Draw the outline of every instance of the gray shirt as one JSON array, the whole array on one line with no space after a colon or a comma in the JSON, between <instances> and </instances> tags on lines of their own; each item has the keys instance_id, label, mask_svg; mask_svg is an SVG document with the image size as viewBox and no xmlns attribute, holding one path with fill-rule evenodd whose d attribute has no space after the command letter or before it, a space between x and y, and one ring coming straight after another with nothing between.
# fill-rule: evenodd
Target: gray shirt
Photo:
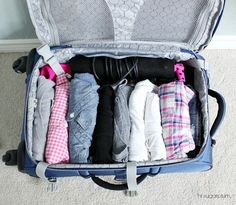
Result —
<instances>
[{"instance_id":1,"label":"gray shirt","mask_svg":"<svg viewBox=\"0 0 236 205\"><path fill-rule=\"evenodd\" d=\"M33 130L32 148L33 158L38 161L44 161L44 151L45 149L47 132L48 128L48 124L51 110L51 106L54 98L54 90L55 82L52 81L47 79L43 76L39 76L38 82L37 95L36 93L37 105L34 115Z\"/></svg>"}]
</instances>

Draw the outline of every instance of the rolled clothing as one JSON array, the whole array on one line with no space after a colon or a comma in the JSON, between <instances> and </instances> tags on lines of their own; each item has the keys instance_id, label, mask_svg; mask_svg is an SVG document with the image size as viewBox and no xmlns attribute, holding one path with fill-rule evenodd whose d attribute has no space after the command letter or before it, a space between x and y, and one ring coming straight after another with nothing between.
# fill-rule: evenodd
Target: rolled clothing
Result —
<instances>
[{"instance_id":1,"label":"rolled clothing","mask_svg":"<svg viewBox=\"0 0 236 205\"><path fill-rule=\"evenodd\" d=\"M102 87L98 90L99 96L99 102L97 112L97 116L95 128L94 130L92 143L91 150L92 162L100 164L101 163L113 163L112 154L113 139L114 129L114 91L112 87L108 85Z\"/></svg>"},{"instance_id":2,"label":"rolled clothing","mask_svg":"<svg viewBox=\"0 0 236 205\"><path fill-rule=\"evenodd\" d=\"M163 137L167 153L167 158L170 159L186 158L187 157L186 153L190 151L195 149L195 144L191 132L190 120L190 116L188 104L192 98L194 94L192 90L186 86L185 86L183 82L179 81L175 81L170 83L161 85L158 90L159 95L160 99L161 120L163 131Z\"/></svg>"},{"instance_id":3,"label":"rolled clothing","mask_svg":"<svg viewBox=\"0 0 236 205\"><path fill-rule=\"evenodd\" d=\"M54 101L51 112L48 129L47 139L45 155L46 161L50 164L64 163L68 163L69 162L68 139L68 129L67 131L68 125L66 120L66 116L68 109L68 102L70 82L68 80L65 75L61 75L56 78L55 96Z\"/></svg>"},{"instance_id":4,"label":"rolled clothing","mask_svg":"<svg viewBox=\"0 0 236 205\"><path fill-rule=\"evenodd\" d=\"M82 74L75 74L71 82L69 101L69 109L67 119L69 127L69 145L70 163L88 163L89 153L89 149L91 145L92 137L94 129L96 123L97 109L99 99L97 91L99 87L96 82L93 75L86 73Z\"/></svg>"},{"instance_id":5,"label":"rolled clothing","mask_svg":"<svg viewBox=\"0 0 236 205\"><path fill-rule=\"evenodd\" d=\"M52 81L47 79L43 76L39 76L36 96L37 102L37 106L35 109L34 115L34 119L33 124L34 122L33 131L33 139L32 150L33 158L37 161L44 161L44 154L46 143L46 139L47 135L48 125L51 109L52 104L54 99L54 90L55 82Z\"/></svg>"},{"instance_id":6,"label":"rolled clothing","mask_svg":"<svg viewBox=\"0 0 236 205\"><path fill-rule=\"evenodd\" d=\"M128 160L128 150L130 134L131 126L128 104L129 102L129 98L134 88L132 86L124 84L120 84L115 92L114 115L114 135L112 153L112 157L114 161L119 162L127 162Z\"/></svg>"},{"instance_id":7,"label":"rolled clothing","mask_svg":"<svg viewBox=\"0 0 236 205\"><path fill-rule=\"evenodd\" d=\"M165 160L166 158L166 150L162 135L161 119L160 112L159 97L157 93L157 87L155 87L152 93L147 93L145 107L144 117L145 131L146 145L149 155L149 157L151 161L160 160Z\"/></svg>"},{"instance_id":8,"label":"rolled clothing","mask_svg":"<svg viewBox=\"0 0 236 205\"><path fill-rule=\"evenodd\" d=\"M130 69L134 64L136 58L138 60L137 63L138 72L136 75L133 70L127 77L128 80L142 80L150 78L156 78L162 82L170 82L175 80L175 74L174 67L175 61L165 58L147 58L141 57L133 58L131 57L123 59L116 59L104 57L89 58L81 55L77 55L70 60L69 64L72 70L72 73L85 73L85 72L93 74L95 69L96 74L101 80L101 82L109 83L113 83L119 81L127 72L127 64ZM108 73L106 67L110 68Z\"/></svg>"},{"instance_id":9,"label":"rolled clothing","mask_svg":"<svg viewBox=\"0 0 236 205\"><path fill-rule=\"evenodd\" d=\"M140 57L138 60L139 75L138 76L139 80L143 80L151 78L157 78L158 81L173 81L175 78L175 74L174 70L175 60L173 60L165 58L153 58Z\"/></svg>"},{"instance_id":10,"label":"rolled clothing","mask_svg":"<svg viewBox=\"0 0 236 205\"><path fill-rule=\"evenodd\" d=\"M154 89L155 85L153 84L148 80L143 80L145 81L141 81L136 84L135 88L131 94L129 101L129 108L131 123L130 145L129 150L129 161L143 161L148 160L148 154L146 146L145 131L144 118L144 114L146 99L147 94L151 92Z\"/></svg>"},{"instance_id":11,"label":"rolled clothing","mask_svg":"<svg viewBox=\"0 0 236 205\"><path fill-rule=\"evenodd\" d=\"M45 78L53 81L56 82L57 75L56 74L52 68L47 64L48 65L43 66L40 70L40 75L44 76ZM69 74L70 75L72 74L71 71L70 65L68 64L60 64L65 73Z\"/></svg>"}]
</instances>

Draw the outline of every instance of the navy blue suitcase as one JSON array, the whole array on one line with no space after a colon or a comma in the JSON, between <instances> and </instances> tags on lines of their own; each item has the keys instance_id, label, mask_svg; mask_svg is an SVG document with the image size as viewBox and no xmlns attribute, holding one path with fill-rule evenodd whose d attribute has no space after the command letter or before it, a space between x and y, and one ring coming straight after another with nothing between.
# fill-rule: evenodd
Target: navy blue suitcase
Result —
<instances>
[{"instance_id":1,"label":"navy blue suitcase","mask_svg":"<svg viewBox=\"0 0 236 205\"><path fill-rule=\"evenodd\" d=\"M207 64L205 59L198 53L207 46L214 34L221 18L224 8L225 0L202 0L194 1L182 0L178 1L170 0L165 1L157 0L129 0L125 2L110 0L100 0L95 2L91 0L75 0L71 1L55 0L50 1L42 0L27 0L28 8L39 39L43 44L40 48L32 50L28 56L24 56L17 60L13 65L14 70L19 73L26 73L26 93L24 117L20 143L17 150L10 150L2 157L6 165L17 165L19 171L34 177L38 177L46 179L53 184L59 177L79 176L92 179L99 186L112 190L123 190L136 191L138 185L148 176L154 176L158 174L184 172L197 172L210 170L212 166L212 149L215 142L213 138L223 119L226 108L224 98L218 93L210 89L209 84ZM29 132L30 128L29 119L32 113L30 106L32 95L35 91L39 67L45 64L53 65L67 61L76 55L82 55L88 57L106 56L118 59L134 56L153 58L167 58L185 62L195 68L196 86L200 94L202 109L203 145L195 158L182 160L169 160L154 162L133 162L113 164L65 164L49 165L44 162L37 162L33 159L29 149ZM216 99L218 107L218 113L211 127L209 127L208 95ZM98 176L109 176L114 176L117 181L122 179L123 183L111 183L103 180Z\"/></svg>"}]
</instances>

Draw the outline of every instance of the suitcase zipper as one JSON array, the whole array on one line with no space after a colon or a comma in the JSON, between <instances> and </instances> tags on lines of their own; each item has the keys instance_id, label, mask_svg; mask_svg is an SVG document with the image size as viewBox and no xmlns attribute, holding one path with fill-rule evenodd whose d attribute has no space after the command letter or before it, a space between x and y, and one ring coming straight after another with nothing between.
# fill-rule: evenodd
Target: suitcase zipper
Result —
<instances>
[{"instance_id":1,"label":"suitcase zipper","mask_svg":"<svg viewBox=\"0 0 236 205\"><path fill-rule=\"evenodd\" d=\"M196 158L183 161L170 163L158 165L159 164L147 165L137 165L137 168L154 167L165 167L172 166L177 164L181 164L181 165L190 163L196 161L198 161L198 158L202 157L203 153L204 149L205 151L205 145L203 149L201 152ZM59 167L61 168L54 167L50 167L54 165L49 165L47 168L47 170L65 170L65 171L69 169L69 170L71 169L75 170L73 169L82 170L86 170L90 171L88 170L100 169L97 167L87 167L89 168L85 167L81 168L77 167L79 168L73 167L70 168L66 167ZM123 167L115 167L113 168L109 167L105 167L101 169L104 169L108 170L111 169L122 170L126 168L125 166ZM36 164L37 166L37 163Z\"/></svg>"},{"instance_id":2,"label":"suitcase zipper","mask_svg":"<svg viewBox=\"0 0 236 205\"><path fill-rule=\"evenodd\" d=\"M52 42L51 40L51 44L53 45L58 45L60 44L58 32L57 34L57 27L56 27L52 16L50 12L48 12L50 7L50 5L49 1L45 0L41 1L42 3L42 14L45 19L46 19L45 23L46 23L48 27L50 32Z\"/></svg>"},{"instance_id":3,"label":"suitcase zipper","mask_svg":"<svg viewBox=\"0 0 236 205\"><path fill-rule=\"evenodd\" d=\"M192 49L192 46L187 43L171 42L166 41L154 42L156 43L145 41L139 41L139 43L144 43L146 45L158 45L163 46L167 45L169 46L173 46L184 49ZM98 44L100 45L99 41L92 40L90 41L86 41L80 40L82 41L76 40L74 41L69 41L68 43L74 48L88 48L86 47L93 48L93 47L89 47L89 43L90 44ZM125 41L114 41L118 44L120 43L126 45L124 44L130 43L131 46L137 44L134 42L130 42L132 43ZM115 42L113 41L104 41L103 43L104 45L108 44L112 46L111 47L115 48L113 43L113 45L110 44ZM127 49L127 47L124 48Z\"/></svg>"},{"instance_id":4,"label":"suitcase zipper","mask_svg":"<svg viewBox=\"0 0 236 205\"><path fill-rule=\"evenodd\" d=\"M205 7L203 13L202 11L202 15L198 21L197 20L196 25L198 25L195 32L193 37L189 42L190 45L195 45L195 47L198 45L202 38L202 35L200 38L200 35L199 35L203 29L202 30L202 25L206 25L205 24L205 22L209 21L208 20L207 15L207 11L209 7L211 11L212 10L214 5L213 1L211 0L212 1L207 1L210 3L206 6ZM205 28L204 26L204 30L205 32ZM204 24L202 23L204 22Z\"/></svg>"},{"instance_id":5,"label":"suitcase zipper","mask_svg":"<svg viewBox=\"0 0 236 205\"><path fill-rule=\"evenodd\" d=\"M210 10L212 11L216 3L216 2L211 1L210 4L211 2L210 6ZM196 44L197 45L199 45L200 48L205 46L200 44L200 46L199 44L202 39L202 37L198 37L200 38L196 40L198 40ZM208 42L210 38L212 38L212 32L211 34L211 35L208 35L207 40L206 38L205 42ZM210 31L213 32L214 30L214 28ZM206 14L205 16L207 16Z\"/></svg>"}]
</instances>

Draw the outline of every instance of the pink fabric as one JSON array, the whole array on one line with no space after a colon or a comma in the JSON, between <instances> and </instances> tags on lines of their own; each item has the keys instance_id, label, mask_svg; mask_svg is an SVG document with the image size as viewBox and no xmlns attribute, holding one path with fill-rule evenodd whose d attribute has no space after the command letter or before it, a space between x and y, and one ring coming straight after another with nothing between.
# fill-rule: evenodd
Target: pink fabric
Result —
<instances>
[{"instance_id":1,"label":"pink fabric","mask_svg":"<svg viewBox=\"0 0 236 205\"><path fill-rule=\"evenodd\" d=\"M163 131L163 137L167 153L167 159L175 159L187 157L186 153L196 148L195 146L191 131L190 119L189 108L188 104L194 95L193 91L191 89L184 85L184 83L179 81L175 81L170 83L161 85L159 88L158 92L160 99L161 122Z\"/></svg>"},{"instance_id":2,"label":"pink fabric","mask_svg":"<svg viewBox=\"0 0 236 205\"><path fill-rule=\"evenodd\" d=\"M47 141L46 147L45 154L46 161L50 164L64 163L68 163L69 162L68 139L68 131L67 127L68 127L66 120L66 117L68 106L69 88L70 84L68 80L65 76L66 75L61 75L56 78L55 96L54 101L52 108L49 124L48 128Z\"/></svg>"},{"instance_id":3,"label":"pink fabric","mask_svg":"<svg viewBox=\"0 0 236 205\"><path fill-rule=\"evenodd\" d=\"M49 65L47 65L43 66L40 70L40 75L44 76L47 79L51 80L55 82L56 81L56 77L57 77L55 73ZM72 71L71 73L71 69L69 65L70 64L60 64L65 72L66 73L70 74L71 75Z\"/></svg>"},{"instance_id":4,"label":"pink fabric","mask_svg":"<svg viewBox=\"0 0 236 205\"><path fill-rule=\"evenodd\" d=\"M185 76L184 72L185 68L183 64L175 64L174 69L178 78L179 81L185 82Z\"/></svg>"}]
</instances>

